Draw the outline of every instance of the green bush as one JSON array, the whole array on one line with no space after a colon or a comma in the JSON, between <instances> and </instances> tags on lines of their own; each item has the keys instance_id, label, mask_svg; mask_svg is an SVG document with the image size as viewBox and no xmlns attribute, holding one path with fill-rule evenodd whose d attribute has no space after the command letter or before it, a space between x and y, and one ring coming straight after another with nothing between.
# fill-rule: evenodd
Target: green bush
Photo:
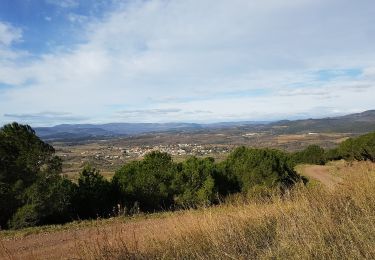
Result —
<instances>
[{"instance_id":1,"label":"green bush","mask_svg":"<svg viewBox=\"0 0 375 260\"><path fill-rule=\"evenodd\" d=\"M9 222L9 226L13 229L17 229L35 226L39 224L39 221L38 212L35 206L35 205L30 204L26 204L18 209L14 215Z\"/></svg>"},{"instance_id":2,"label":"green bush","mask_svg":"<svg viewBox=\"0 0 375 260\"><path fill-rule=\"evenodd\" d=\"M301 180L301 177L294 171L292 162L290 160L289 156L285 153L277 150L267 149L258 149L242 147L239 147L232 152L224 163L224 168L225 174L232 176L236 176L239 183L240 188L242 192L246 192L254 186L277 187L287 188Z\"/></svg>"},{"instance_id":3,"label":"green bush","mask_svg":"<svg viewBox=\"0 0 375 260\"><path fill-rule=\"evenodd\" d=\"M340 157L347 160L367 160L375 162L375 132L360 136L356 138L350 138L341 143L337 149L338 155Z\"/></svg>"},{"instance_id":4,"label":"green bush","mask_svg":"<svg viewBox=\"0 0 375 260\"><path fill-rule=\"evenodd\" d=\"M8 184L0 182L0 230L5 228L7 227L7 223L12 216L16 211L19 203L14 192Z\"/></svg>"},{"instance_id":5,"label":"green bush","mask_svg":"<svg viewBox=\"0 0 375 260\"><path fill-rule=\"evenodd\" d=\"M303 163L312 164L323 165L325 164L327 160L326 155L324 149L317 145L309 145L308 147L301 151L293 153L291 156L293 161L296 163Z\"/></svg>"},{"instance_id":6,"label":"green bush","mask_svg":"<svg viewBox=\"0 0 375 260\"><path fill-rule=\"evenodd\" d=\"M117 171L116 172L113 178L114 185L117 186L120 192L121 202L129 208L133 207L134 203L138 204L141 210L150 211L170 208L173 204L173 197L174 193L172 189L172 181L176 172L176 165L169 154L156 151L146 155L142 161L134 161L126 164Z\"/></svg>"},{"instance_id":7,"label":"green bush","mask_svg":"<svg viewBox=\"0 0 375 260\"><path fill-rule=\"evenodd\" d=\"M3 126L0 130L0 211L0 228L6 228L10 218L17 212L15 219L12 223L16 223L19 218L20 220L22 215L35 216L31 212L32 205L22 207L27 204L30 199L27 191L38 181L44 178L45 174L49 173L57 175L61 172L61 161L58 157L54 156L54 148L48 144L45 143L37 137L33 129L27 125L21 125L17 123L11 123ZM34 222L30 220L30 224ZM31 217L26 219L33 219Z\"/></svg>"},{"instance_id":8,"label":"green bush","mask_svg":"<svg viewBox=\"0 0 375 260\"><path fill-rule=\"evenodd\" d=\"M200 159L195 157L191 157L182 163L181 163L178 171L173 181L173 185L175 186L176 194L174 198L175 203L180 206L185 206L208 205L214 202L217 191L214 178L215 174L217 170L213 158L208 158Z\"/></svg>"},{"instance_id":9,"label":"green bush","mask_svg":"<svg viewBox=\"0 0 375 260\"><path fill-rule=\"evenodd\" d=\"M108 217L112 212L114 204L114 196L112 186L110 182L104 179L98 170L88 165L82 170L79 176L78 181L78 187L76 195L74 202L74 211L77 216L82 219L91 218L104 217Z\"/></svg>"}]
</instances>

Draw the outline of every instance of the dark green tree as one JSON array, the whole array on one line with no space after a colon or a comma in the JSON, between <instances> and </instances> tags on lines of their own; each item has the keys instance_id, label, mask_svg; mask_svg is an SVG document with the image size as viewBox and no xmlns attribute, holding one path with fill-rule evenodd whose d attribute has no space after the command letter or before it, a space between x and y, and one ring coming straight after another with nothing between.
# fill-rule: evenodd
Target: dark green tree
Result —
<instances>
[{"instance_id":1,"label":"dark green tree","mask_svg":"<svg viewBox=\"0 0 375 260\"><path fill-rule=\"evenodd\" d=\"M82 219L91 218L103 217L107 217L111 214L114 204L114 200L113 191L111 183L104 178L97 169L94 168L87 164L78 177L78 190L76 194L75 202L75 212L77 216Z\"/></svg>"},{"instance_id":2,"label":"dark green tree","mask_svg":"<svg viewBox=\"0 0 375 260\"><path fill-rule=\"evenodd\" d=\"M292 154L292 158L295 163L301 163L312 164L323 165L325 164L327 159L326 157L325 150L318 145L309 145L308 147L301 151L296 152Z\"/></svg>"},{"instance_id":3,"label":"dark green tree","mask_svg":"<svg viewBox=\"0 0 375 260\"><path fill-rule=\"evenodd\" d=\"M54 156L54 151L53 147L45 143L37 137L34 130L29 126L16 123L12 123L3 126L0 130L0 192L1 196L0 201L0 227L5 228L9 219L16 211L20 207L25 204L25 192L39 177L43 172L53 171L56 173L61 170L61 160Z\"/></svg>"},{"instance_id":4,"label":"dark green tree","mask_svg":"<svg viewBox=\"0 0 375 260\"><path fill-rule=\"evenodd\" d=\"M24 198L26 202L23 206L18 209L15 215L10 222L10 227L15 228L20 228L38 225L51 224L58 224L70 221L73 217L72 207L73 199L77 191L77 186L69 180L55 173L44 173L25 191Z\"/></svg>"},{"instance_id":5,"label":"dark green tree","mask_svg":"<svg viewBox=\"0 0 375 260\"><path fill-rule=\"evenodd\" d=\"M239 147L232 152L224 163L223 169L225 173L230 176L236 176L238 180L241 191L246 192L256 186L275 187L286 188L291 186L302 179L293 169L293 164L290 160L289 156L285 153L277 150L267 149L258 149L242 147Z\"/></svg>"},{"instance_id":6,"label":"dark green tree","mask_svg":"<svg viewBox=\"0 0 375 260\"><path fill-rule=\"evenodd\" d=\"M114 185L117 186L121 194L121 202L128 207L132 207L135 203L139 204L141 209L147 211L166 209L170 208L173 204L173 198L174 192L171 187L172 180L173 180L176 173L176 164L174 164L170 155L166 153L155 151L146 155L142 161L134 161L127 164L120 168L115 174L113 178Z\"/></svg>"},{"instance_id":7,"label":"dark green tree","mask_svg":"<svg viewBox=\"0 0 375 260\"><path fill-rule=\"evenodd\" d=\"M340 144L337 150L340 156L341 157L347 160L367 160L375 162L375 132L360 136L356 138L350 138L346 140Z\"/></svg>"},{"instance_id":8,"label":"dark green tree","mask_svg":"<svg viewBox=\"0 0 375 260\"><path fill-rule=\"evenodd\" d=\"M179 172L175 176L173 182L174 190L176 190L176 194L174 199L176 204L181 206L185 206L208 205L214 202L216 198L217 193L217 189L215 183L214 177L217 170L213 158L208 158L200 159L195 157L191 157L182 163L181 163Z\"/></svg>"}]
</instances>

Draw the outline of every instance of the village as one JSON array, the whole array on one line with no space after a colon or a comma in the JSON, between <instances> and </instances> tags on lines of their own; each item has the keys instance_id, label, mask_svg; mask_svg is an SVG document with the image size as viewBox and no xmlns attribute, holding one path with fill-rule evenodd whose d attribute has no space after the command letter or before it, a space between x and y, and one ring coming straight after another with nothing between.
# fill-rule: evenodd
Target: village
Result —
<instances>
[{"instance_id":1,"label":"village","mask_svg":"<svg viewBox=\"0 0 375 260\"><path fill-rule=\"evenodd\" d=\"M76 146L60 146L56 151L58 156L62 157L64 172L67 173L76 173L86 164L94 165L103 171L108 171L112 172L125 163L129 162L129 161L142 159L147 153L154 151L164 152L170 154L174 159L183 158L190 156L194 156L203 157L210 156L217 158L229 153L232 149L230 145L206 144L207 145L182 143L181 144L151 145L137 145L131 146L109 145L102 145L98 143L92 144Z\"/></svg>"}]
</instances>

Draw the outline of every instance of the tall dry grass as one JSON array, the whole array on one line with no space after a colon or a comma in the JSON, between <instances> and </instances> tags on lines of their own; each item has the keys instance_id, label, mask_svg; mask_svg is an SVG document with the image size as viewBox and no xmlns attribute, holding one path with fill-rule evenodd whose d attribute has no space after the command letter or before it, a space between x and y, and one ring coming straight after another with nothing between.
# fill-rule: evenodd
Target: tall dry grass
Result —
<instances>
[{"instance_id":1,"label":"tall dry grass","mask_svg":"<svg viewBox=\"0 0 375 260\"><path fill-rule=\"evenodd\" d=\"M257 198L248 200L235 200L216 207L175 213L170 216L151 223L142 229L126 230L117 229L110 232L98 232L98 236L92 240L96 243L78 244L80 258L89 259L375 259L375 165L370 163L359 163L349 166L338 166L336 173L345 180L333 190L324 189L320 184L306 187L299 185L283 196L275 194L264 199Z\"/></svg>"}]
</instances>

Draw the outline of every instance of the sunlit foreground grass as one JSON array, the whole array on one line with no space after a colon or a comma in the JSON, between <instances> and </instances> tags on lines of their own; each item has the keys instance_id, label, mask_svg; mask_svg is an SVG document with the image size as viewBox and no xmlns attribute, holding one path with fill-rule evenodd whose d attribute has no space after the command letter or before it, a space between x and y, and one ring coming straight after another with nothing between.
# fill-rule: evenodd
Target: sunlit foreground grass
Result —
<instances>
[{"instance_id":1,"label":"sunlit foreground grass","mask_svg":"<svg viewBox=\"0 0 375 260\"><path fill-rule=\"evenodd\" d=\"M368 163L356 163L351 166L337 167L336 174L344 179L334 190L326 190L320 185L313 185L306 187L300 185L285 195L273 195L269 198L264 199L254 198L248 201L238 198L220 206L198 210L191 210L173 214L169 217L154 220L147 225L130 229L119 226L115 229L109 230L98 230L97 235L84 242L78 241L76 246L77 256L83 259L272 259L309 259L313 258L324 259L375 259L375 165Z\"/></svg>"}]
</instances>

